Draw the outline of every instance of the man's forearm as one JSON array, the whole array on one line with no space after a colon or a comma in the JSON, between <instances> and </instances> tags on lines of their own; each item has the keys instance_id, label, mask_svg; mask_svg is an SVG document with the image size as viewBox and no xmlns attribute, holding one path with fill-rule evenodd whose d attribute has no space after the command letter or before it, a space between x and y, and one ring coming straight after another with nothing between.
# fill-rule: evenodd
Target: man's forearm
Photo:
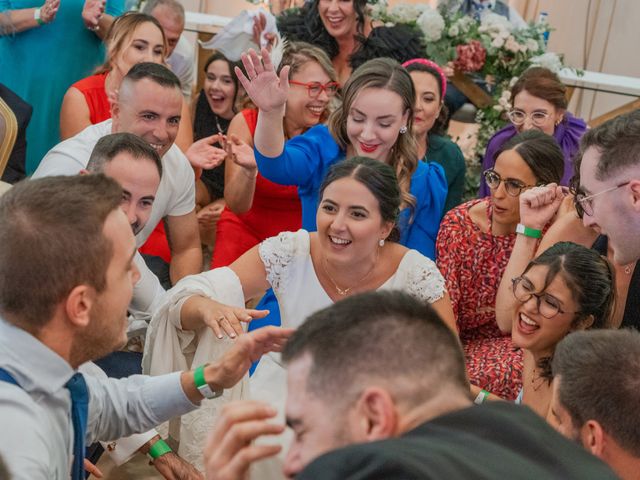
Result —
<instances>
[{"instance_id":1,"label":"man's forearm","mask_svg":"<svg viewBox=\"0 0 640 480\"><path fill-rule=\"evenodd\" d=\"M170 278L173 285L185 276L200 273L202 270L203 261L202 256L202 251L199 245L196 247L192 247L180 252L172 252L172 257L170 267Z\"/></svg>"}]
</instances>

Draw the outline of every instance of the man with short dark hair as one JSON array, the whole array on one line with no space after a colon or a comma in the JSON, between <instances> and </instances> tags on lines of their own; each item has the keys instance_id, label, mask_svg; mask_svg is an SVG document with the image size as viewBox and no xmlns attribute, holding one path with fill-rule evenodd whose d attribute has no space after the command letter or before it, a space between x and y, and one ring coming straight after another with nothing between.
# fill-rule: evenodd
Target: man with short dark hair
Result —
<instances>
[{"instance_id":1,"label":"man with short dark hair","mask_svg":"<svg viewBox=\"0 0 640 480\"><path fill-rule=\"evenodd\" d=\"M490 402L476 406L471 399L462 350L456 335L444 324L431 307L402 292L379 291L352 296L312 315L293 335L281 356L288 367L287 423L295 435L283 467L287 476L303 479L423 479L466 478L481 479L514 478L611 479L616 478L606 466L573 443L566 440L530 409L506 402ZM278 453L278 447L248 443L259 435L279 433L282 428L269 422L275 412L259 402L252 402L249 408L242 404L228 406L213 430L205 452L208 479L240 479L252 461Z\"/></svg>"},{"instance_id":2,"label":"man with short dark hair","mask_svg":"<svg viewBox=\"0 0 640 480\"><path fill-rule=\"evenodd\" d=\"M640 174L640 110L636 110L610 120L599 126L587 131L582 138L579 158L575 165L579 187L575 199L578 212L582 214L584 225L608 237L609 245L613 250L615 262L621 265L630 264L640 259Z\"/></svg>"},{"instance_id":3,"label":"man with short dark hair","mask_svg":"<svg viewBox=\"0 0 640 480\"><path fill-rule=\"evenodd\" d=\"M54 175L74 175L86 167L90 154L99 138L111 133L128 132L137 135L154 148L162 159L163 174L153 208L148 223L136 236L138 246L142 245L160 221L166 217L172 257L170 267L171 281L175 282L186 275L198 273L202 270L202 255L195 209L195 180L188 156L195 164L207 157L208 149L218 150L210 146L211 138L201 140L192 145L185 156L174 143L178 131L183 100L178 78L164 66L152 63L141 63L133 66L122 81L118 94L118 100L112 106L112 119L88 127L78 134L60 143L45 156L32 178Z\"/></svg>"},{"instance_id":4,"label":"man with short dark hair","mask_svg":"<svg viewBox=\"0 0 640 480\"><path fill-rule=\"evenodd\" d=\"M183 94L188 101L192 92L194 77L195 66L194 51L190 43L182 35L185 24L185 11L183 6L178 0L148 0L144 3L143 12L156 18L162 27L167 41L168 50L167 53L167 64L180 80Z\"/></svg>"},{"instance_id":5,"label":"man with short dark hair","mask_svg":"<svg viewBox=\"0 0 640 480\"><path fill-rule=\"evenodd\" d=\"M554 377L551 410L557 424L556 428L564 435L582 445L590 452L605 462L624 480L637 479L640 471L640 418L637 413L640 402L640 333L635 330L600 330L572 333L560 342L556 348L552 363Z\"/></svg>"},{"instance_id":6,"label":"man with short dark hair","mask_svg":"<svg viewBox=\"0 0 640 480\"><path fill-rule=\"evenodd\" d=\"M108 440L146 430L167 420L195 409L203 397L213 398L242 379L252 362L265 352L279 348L290 332L267 329L241 336L220 360L200 367L191 372L181 372L155 377L136 376L119 380L102 380L76 372L79 365L107 354L123 345L126 340L126 313L138 272L133 261L137 246L125 214L121 211L122 189L114 180L95 174L22 181L0 198L0 377L0 426L0 447L14 479L66 479L71 471L73 480L84 478L82 465L85 445L98 440ZM150 454L160 455L167 450L157 449Z\"/></svg>"}]
</instances>

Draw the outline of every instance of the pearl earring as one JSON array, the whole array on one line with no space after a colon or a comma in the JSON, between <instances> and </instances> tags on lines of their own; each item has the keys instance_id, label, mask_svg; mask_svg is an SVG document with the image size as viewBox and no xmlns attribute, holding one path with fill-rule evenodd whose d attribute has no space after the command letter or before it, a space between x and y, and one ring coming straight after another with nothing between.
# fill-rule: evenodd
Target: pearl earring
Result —
<instances>
[{"instance_id":1,"label":"pearl earring","mask_svg":"<svg viewBox=\"0 0 640 480\"><path fill-rule=\"evenodd\" d=\"M384 239L380 239L379 242L379 246L382 247L384 246L385 242L385 240Z\"/></svg>"},{"instance_id":2,"label":"pearl earring","mask_svg":"<svg viewBox=\"0 0 640 480\"><path fill-rule=\"evenodd\" d=\"M399 133L401 134L405 134L407 131L407 127L406 125L401 127L400 126Z\"/></svg>"}]
</instances>

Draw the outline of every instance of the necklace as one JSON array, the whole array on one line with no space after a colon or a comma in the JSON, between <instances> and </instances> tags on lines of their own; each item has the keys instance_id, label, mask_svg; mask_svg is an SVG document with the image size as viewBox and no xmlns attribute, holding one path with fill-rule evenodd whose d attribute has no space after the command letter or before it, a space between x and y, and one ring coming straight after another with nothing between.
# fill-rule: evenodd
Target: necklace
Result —
<instances>
[{"instance_id":1,"label":"necklace","mask_svg":"<svg viewBox=\"0 0 640 480\"><path fill-rule=\"evenodd\" d=\"M355 284L350 287L344 289L340 288L336 282L333 279L328 272L326 265L326 261L323 259L322 263L323 269L326 275L332 283L337 292L340 296L344 296L348 295L351 290L358 285L360 285L374 270L376 266L378 257L378 251L376 251L376 257L372 266L366 274L358 280Z\"/></svg>"},{"instance_id":2,"label":"necklace","mask_svg":"<svg viewBox=\"0 0 640 480\"><path fill-rule=\"evenodd\" d=\"M634 266L633 262L632 264L626 265L624 268L624 273L628 275L632 273Z\"/></svg>"},{"instance_id":3,"label":"necklace","mask_svg":"<svg viewBox=\"0 0 640 480\"><path fill-rule=\"evenodd\" d=\"M214 117L216 125L217 131L217 133L221 134L225 134L227 132L224 132L221 126L217 115L214 112Z\"/></svg>"}]
</instances>

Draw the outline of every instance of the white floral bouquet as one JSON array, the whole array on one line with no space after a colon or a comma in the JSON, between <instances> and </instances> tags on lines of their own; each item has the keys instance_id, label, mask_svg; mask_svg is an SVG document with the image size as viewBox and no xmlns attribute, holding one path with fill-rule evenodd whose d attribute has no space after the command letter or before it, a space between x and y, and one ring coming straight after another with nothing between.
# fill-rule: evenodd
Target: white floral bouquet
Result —
<instances>
[{"instance_id":1,"label":"white floral bouquet","mask_svg":"<svg viewBox=\"0 0 640 480\"><path fill-rule=\"evenodd\" d=\"M548 23L531 23L525 28L516 28L506 17L489 12L483 15L479 21L470 16L454 13L448 8L434 9L427 5L410 5L400 4L388 9L385 0L378 0L376 4L371 6L370 16L386 24L406 23L418 26L424 34L427 46L425 56L442 66L448 65L487 83L493 102L489 107L479 109L476 119L480 125L475 155L483 152L490 137L507 123L505 112L510 108L510 89L517 78L530 66L539 65L558 72L564 65L561 57L554 53L546 52L544 34L550 30Z\"/></svg>"}]
</instances>

